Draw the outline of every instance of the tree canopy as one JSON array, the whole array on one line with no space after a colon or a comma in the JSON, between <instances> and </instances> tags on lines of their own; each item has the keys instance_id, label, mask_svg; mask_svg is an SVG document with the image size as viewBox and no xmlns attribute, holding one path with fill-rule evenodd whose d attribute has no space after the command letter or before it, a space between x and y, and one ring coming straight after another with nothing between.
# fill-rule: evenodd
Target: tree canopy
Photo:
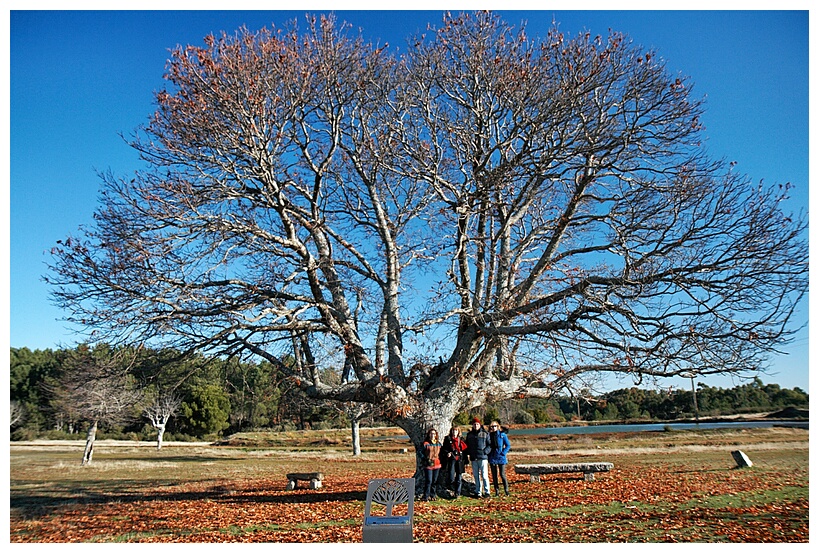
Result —
<instances>
[{"instance_id":1,"label":"tree canopy","mask_svg":"<svg viewBox=\"0 0 819 553\"><path fill-rule=\"evenodd\" d=\"M649 377L755 371L791 336L790 317L808 288L807 220L780 209L790 186L760 186L706 153L700 119L704 106L687 76L669 74L659 53L641 48L623 34L564 36L556 26L535 39L491 13L444 15L441 26L409 40L403 53L365 42L332 16L308 17L305 29L240 30L206 38L203 46L177 46L167 64L167 87L156 94L156 111L132 142L148 166L129 179L106 175L94 225L57 244L49 276L56 302L98 339L115 343L147 341L194 351L257 355L276 365L313 397L379 404L418 443L429 424L444 432L456 413L487 401L524 395L546 397L588 375L613 372ZM328 358L337 360L341 378L325 379Z\"/></svg>"}]
</instances>

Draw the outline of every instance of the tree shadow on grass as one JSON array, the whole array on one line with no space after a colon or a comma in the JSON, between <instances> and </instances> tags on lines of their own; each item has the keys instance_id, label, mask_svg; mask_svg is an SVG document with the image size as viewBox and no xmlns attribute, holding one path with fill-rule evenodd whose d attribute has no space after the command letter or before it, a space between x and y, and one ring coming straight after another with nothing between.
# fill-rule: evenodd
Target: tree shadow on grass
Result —
<instances>
[{"instance_id":1,"label":"tree shadow on grass","mask_svg":"<svg viewBox=\"0 0 819 553\"><path fill-rule=\"evenodd\" d=\"M302 492L295 491L273 496L265 495L247 495L243 497L242 494L233 494L223 497L227 497L234 501L240 502L287 503L303 503L307 504L329 502L336 502L365 501L366 497L366 490L359 491L333 492L319 492L310 490Z\"/></svg>"},{"instance_id":2,"label":"tree shadow on grass","mask_svg":"<svg viewBox=\"0 0 819 553\"><path fill-rule=\"evenodd\" d=\"M260 503L307 504L334 502L365 501L367 491L295 490L291 491L258 489L235 489L223 483L205 490L189 491L172 490L162 491L161 485L146 490L144 481L141 486L133 483L134 491L127 491L128 485L119 482L115 485L109 485L109 491L76 487L66 487L49 491L22 491L12 490L10 494L10 514L12 520L36 520L65 510L69 510L84 506L95 506L136 502L219 501L242 504Z\"/></svg>"}]
</instances>

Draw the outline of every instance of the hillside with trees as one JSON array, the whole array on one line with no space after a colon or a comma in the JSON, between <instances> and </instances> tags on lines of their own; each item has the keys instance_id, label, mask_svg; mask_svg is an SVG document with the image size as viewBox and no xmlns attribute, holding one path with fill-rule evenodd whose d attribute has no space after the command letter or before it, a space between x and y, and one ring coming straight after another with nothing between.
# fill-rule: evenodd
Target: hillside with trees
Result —
<instances>
[{"instance_id":1,"label":"hillside with trees","mask_svg":"<svg viewBox=\"0 0 819 553\"><path fill-rule=\"evenodd\" d=\"M106 373L119 375L117 382L124 390L106 390L108 398L116 397L124 407L116 413L107 413L99 419L99 437L154 441L161 427L165 440L209 440L241 431L348 427L354 417L367 426L390 424L377 410L355 410L355 406L311 399L273 364L196 356L184 357L172 350L117 350L109 347L80 345L76 349L42 350L10 348L11 439L16 440L40 438L84 438L95 416L78 391L90 374L100 381ZM528 398L489 403L479 409L460 413L454 420L463 425L475 414L512 424L541 424L573 421L668 420L693 417L693 392L685 389L647 389L635 387L598 394L561 395L550 399ZM807 408L809 395L799 388L787 389L756 379L728 390L699 383L696 392L699 417L780 410L788 407ZM85 384L92 395L104 393L98 382L94 389Z\"/></svg>"}]
</instances>

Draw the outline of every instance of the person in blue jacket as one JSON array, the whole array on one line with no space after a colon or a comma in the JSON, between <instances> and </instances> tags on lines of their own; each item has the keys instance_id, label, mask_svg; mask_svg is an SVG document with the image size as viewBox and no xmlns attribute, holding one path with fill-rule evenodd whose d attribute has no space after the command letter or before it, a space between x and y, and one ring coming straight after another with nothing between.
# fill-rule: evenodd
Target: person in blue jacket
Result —
<instances>
[{"instance_id":1,"label":"person in blue jacket","mask_svg":"<svg viewBox=\"0 0 819 553\"><path fill-rule=\"evenodd\" d=\"M499 496L499 488L498 477L499 473L502 481L505 494L509 496L509 487L506 473L507 459L506 455L512 447L507 435L501 427L498 421L492 421L490 425L490 430L489 434L491 449L488 459L491 470L492 480L496 496Z\"/></svg>"}]
</instances>

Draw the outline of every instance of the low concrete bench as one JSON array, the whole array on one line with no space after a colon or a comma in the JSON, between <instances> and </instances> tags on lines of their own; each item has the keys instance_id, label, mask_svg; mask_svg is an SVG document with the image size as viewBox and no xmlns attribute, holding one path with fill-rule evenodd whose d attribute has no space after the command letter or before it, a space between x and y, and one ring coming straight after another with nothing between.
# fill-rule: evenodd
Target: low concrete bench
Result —
<instances>
[{"instance_id":1,"label":"low concrete bench","mask_svg":"<svg viewBox=\"0 0 819 553\"><path fill-rule=\"evenodd\" d=\"M540 475L549 474L575 472L583 472L585 481L593 481L595 472L605 472L609 471L614 467L613 463L603 462L597 462L595 463L575 463L515 465L515 470L517 474L528 474L530 477L530 482L540 482Z\"/></svg>"},{"instance_id":2,"label":"low concrete bench","mask_svg":"<svg viewBox=\"0 0 819 553\"><path fill-rule=\"evenodd\" d=\"M311 473L289 473L286 475L288 482L286 489L288 490L292 490L296 488L299 481L309 482L309 489L317 489L322 487L323 473L317 472L313 472Z\"/></svg>"}]
</instances>

